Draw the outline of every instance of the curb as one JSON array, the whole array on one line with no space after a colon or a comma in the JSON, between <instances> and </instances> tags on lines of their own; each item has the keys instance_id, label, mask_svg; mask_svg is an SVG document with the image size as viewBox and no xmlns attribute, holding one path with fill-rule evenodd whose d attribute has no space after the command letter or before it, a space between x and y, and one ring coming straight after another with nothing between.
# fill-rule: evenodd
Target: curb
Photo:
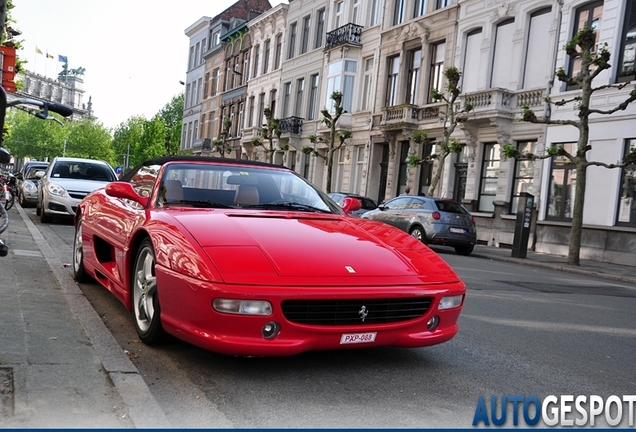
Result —
<instances>
[{"instance_id":1,"label":"curb","mask_svg":"<svg viewBox=\"0 0 636 432\"><path fill-rule=\"evenodd\" d=\"M98 356L106 373L129 410L129 417L136 428L169 428L173 427L155 399L137 369L124 352L83 294L73 278L69 274L41 233L22 208L18 204L16 208L58 282L73 314L77 318Z\"/></svg>"}]
</instances>

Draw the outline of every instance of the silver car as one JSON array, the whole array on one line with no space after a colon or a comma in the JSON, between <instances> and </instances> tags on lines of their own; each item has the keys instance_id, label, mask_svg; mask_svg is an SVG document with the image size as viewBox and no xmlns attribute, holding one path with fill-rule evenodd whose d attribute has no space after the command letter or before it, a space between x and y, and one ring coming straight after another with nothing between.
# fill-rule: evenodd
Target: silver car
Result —
<instances>
[{"instance_id":1,"label":"silver car","mask_svg":"<svg viewBox=\"0 0 636 432\"><path fill-rule=\"evenodd\" d=\"M440 245L453 247L458 255L467 255L471 254L476 243L476 230L474 217L459 203L453 200L421 196L401 195L382 204L375 210L364 213L362 217L387 223L404 231L428 245Z\"/></svg>"},{"instance_id":2,"label":"silver car","mask_svg":"<svg viewBox=\"0 0 636 432\"><path fill-rule=\"evenodd\" d=\"M20 205L24 208L36 205L38 197L37 190L37 186L39 182L39 179L36 175L38 171L45 171L49 163L47 162L28 162L25 166L24 170L16 175L17 183L17 193Z\"/></svg>"},{"instance_id":3,"label":"silver car","mask_svg":"<svg viewBox=\"0 0 636 432\"><path fill-rule=\"evenodd\" d=\"M103 161L90 159L57 157L50 164L45 173L41 177L38 187L38 199L35 212L43 223L50 222L53 216L73 216L80 201L91 192L104 186L108 183L117 180L115 172L109 164Z\"/></svg>"}]
</instances>

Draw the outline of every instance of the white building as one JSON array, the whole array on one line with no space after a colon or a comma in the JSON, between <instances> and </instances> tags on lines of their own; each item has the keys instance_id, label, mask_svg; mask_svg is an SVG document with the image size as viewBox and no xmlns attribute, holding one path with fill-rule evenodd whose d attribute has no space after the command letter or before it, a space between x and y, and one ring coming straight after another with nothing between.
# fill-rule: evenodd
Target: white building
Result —
<instances>
[{"instance_id":1,"label":"white building","mask_svg":"<svg viewBox=\"0 0 636 432\"><path fill-rule=\"evenodd\" d=\"M272 107L282 129L273 162L285 164L324 189L327 183L325 159L304 153L312 135L327 137L328 131L321 121L320 109L332 106L329 97L334 90L342 92L345 112L337 127L351 132L351 138L336 152L330 189L358 193L382 201L402 193L408 186L412 193L426 193L438 161L410 168L407 163L408 155L433 153L445 127L440 121L445 106L429 98L432 89L444 91L443 71L455 65L462 73L459 107L474 107L453 134L464 146L461 152L447 157L435 195L463 202L476 215L480 243L509 248L513 244L518 202L523 192L535 197L530 247L537 251L567 254L571 221L571 199L577 178L573 168L556 157L527 162L503 157L500 149L507 144L542 156L550 146L576 142L579 130L570 126L536 124L521 121L522 107L529 106L540 118L550 114L552 120L576 119L577 112L571 104L552 108L543 101L575 98L580 92L553 79L556 68L575 69L563 47L584 23L597 29L599 44L608 43L613 67L596 78L594 86L607 86L594 94L593 107L608 111L626 99L634 82L634 55L636 44L636 0L295 0L251 20L248 26L252 44L241 140L244 157L263 159L266 155L249 144L258 133L264 107ZM621 170L589 166L581 256L630 264L636 251L635 165ZM636 102L624 110L592 117L589 160L616 164L636 146ZM411 138L415 130L427 131L428 142L416 145ZM316 148L323 157L327 146L318 143ZM626 81L630 87L621 90L615 86Z\"/></svg>"}]
</instances>

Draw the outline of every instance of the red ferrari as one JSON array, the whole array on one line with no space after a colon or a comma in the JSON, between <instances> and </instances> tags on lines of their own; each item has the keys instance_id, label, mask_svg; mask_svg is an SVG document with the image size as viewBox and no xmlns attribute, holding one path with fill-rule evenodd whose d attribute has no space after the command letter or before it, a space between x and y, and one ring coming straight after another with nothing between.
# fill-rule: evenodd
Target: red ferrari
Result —
<instances>
[{"instance_id":1,"label":"red ferrari","mask_svg":"<svg viewBox=\"0 0 636 432\"><path fill-rule=\"evenodd\" d=\"M346 215L361 205L350 197L343 208L288 168L251 161L184 156L154 159L141 164L118 181L90 194L81 202L76 212L73 269L77 281L94 279L114 294L132 313L139 338L147 344L159 343L169 334L200 347L220 353L250 356L283 356L309 351L387 346L402 347L422 347L446 342L455 336L466 288L455 272L435 253L411 236L388 225Z\"/></svg>"}]
</instances>

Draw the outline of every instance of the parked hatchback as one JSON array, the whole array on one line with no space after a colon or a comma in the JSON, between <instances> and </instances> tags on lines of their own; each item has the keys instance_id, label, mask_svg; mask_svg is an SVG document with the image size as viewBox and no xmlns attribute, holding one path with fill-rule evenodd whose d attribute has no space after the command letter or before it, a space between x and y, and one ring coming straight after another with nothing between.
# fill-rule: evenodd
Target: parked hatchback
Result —
<instances>
[{"instance_id":1,"label":"parked hatchback","mask_svg":"<svg viewBox=\"0 0 636 432\"><path fill-rule=\"evenodd\" d=\"M464 206L454 200L419 196L401 195L382 204L375 210L366 213L361 217L384 222L405 231L422 242L429 245L440 245L453 247L458 255L467 255L471 254L476 243L476 234L475 219Z\"/></svg>"},{"instance_id":2,"label":"parked hatchback","mask_svg":"<svg viewBox=\"0 0 636 432\"><path fill-rule=\"evenodd\" d=\"M44 223L50 222L53 216L74 216L76 208L81 200L92 191L103 187L108 183L117 180L115 172L109 164L103 161L90 159L57 157L53 160L44 174L39 173L41 180L38 186L38 199L36 209L36 213Z\"/></svg>"}]
</instances>

